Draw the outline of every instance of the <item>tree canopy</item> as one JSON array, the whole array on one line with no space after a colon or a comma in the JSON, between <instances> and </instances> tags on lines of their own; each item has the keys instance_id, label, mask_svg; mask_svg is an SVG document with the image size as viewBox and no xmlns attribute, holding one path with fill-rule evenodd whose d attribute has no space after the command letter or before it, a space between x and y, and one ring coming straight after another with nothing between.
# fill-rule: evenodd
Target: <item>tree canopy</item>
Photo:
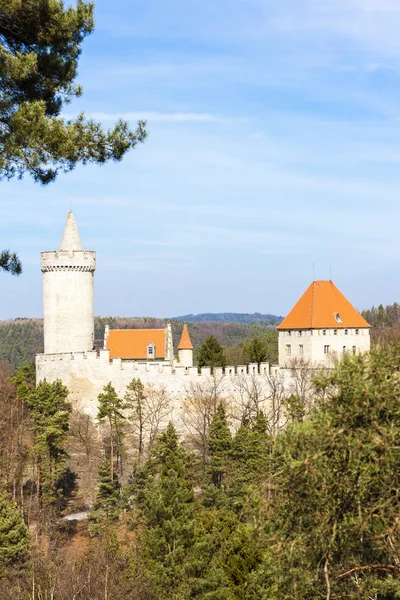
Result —
<instances>
[{"instance_id":1,"label":"tree canopy","mask_svg":"<svg viewBox=\"0 0 400 600\"><path fill-rule=\"evenodd\" d=\"M60 116L63 106L82 94L82 88L75 83L82 42L94 29L94 3L77 0L76 6L65 6L63 0L0 0L0 181L29 174L37 183L46 184L55 180L59 172L70 172L76 165L92 163L101 164L111 160L120 161L127 152L146 138L145 121L139 121L136 129L131 129L126 121L119 119L113 129L104 130L100 123L88 118L82 113L73 118L64 118ZM22 271L22 265L16 253L5 250L0 253L0 269L18 276Z\"/></svg>"},{"instance_id":2,"label":"tree canopy","mask_svg":"<svg viewBox=\"0 0 400 600\"><path fill-rule=\"evenodd\" d=\"M94 3L78 0L76 6L65 6L62 0L0 0L0 179L29 174L35 181L46 184L55 179L59 171L70 171L79 163L103 163L109 160L120 160L129 149L134 147L146 137L144 122L140 121L135 131L131 130L126 122L119 120L112 130L104 131L100 124L80 114L75 119L66 119L59 116L64 105L82 94L82 88L75 83L82 42L94 29Z\"/></svg>"},{"instance_id":3,"label":"tree canopy","mask_svg":"<svg viewBox=\"0 0 400 600\"><path fill-rule=\"evenodd\" d=\"M198 354L197 358L199 366L222 367L226 366L226 360L223 347L214 336L209 336L203 343L198 350Z\"/></svg>"}]
</instances>

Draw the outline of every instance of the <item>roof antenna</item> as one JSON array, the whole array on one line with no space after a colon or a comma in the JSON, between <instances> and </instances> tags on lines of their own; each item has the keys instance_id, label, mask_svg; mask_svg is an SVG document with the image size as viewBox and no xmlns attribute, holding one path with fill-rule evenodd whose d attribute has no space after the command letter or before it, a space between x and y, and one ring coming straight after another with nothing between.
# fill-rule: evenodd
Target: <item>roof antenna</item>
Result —
<instances>
[{"instance_id":1,"label":"roof antenna","mask_svg":"<svg viewBox=\"0 0 400 600\"><path fill-rule=\"evenodd\" d=\"M330 281L332 281L332 274L331 263L329 263L329 267Z\"/></svg>"},{"instance_id":2,"label":"roof antenna","mask_svg":"<svg viewBox=\"0 0 400 600\"><path fill-rule=\"evenodd\" d=\"M315 264L313 261L313 281L315 281Z\"/></svg>"}]
</instances>

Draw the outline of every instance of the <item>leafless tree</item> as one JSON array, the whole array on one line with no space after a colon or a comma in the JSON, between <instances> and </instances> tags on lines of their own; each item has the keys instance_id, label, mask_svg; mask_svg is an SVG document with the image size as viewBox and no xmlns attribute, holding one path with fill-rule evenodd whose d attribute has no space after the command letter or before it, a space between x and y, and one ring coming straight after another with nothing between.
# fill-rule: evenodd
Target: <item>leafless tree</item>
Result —
<instances>
[{"instance_id":1,"label":"leafless tree","mask_svg":"<svg viewBox=\"0 0 400 600\"><path fill-rule=\"evenodd\" d=\"M193 449L200 453L203 468L205 468L207 460L208 443L210 426L218 405L225 400L221 399L220 391L221 379L215 376L211 376L206 383L196 383L192 382L187 392L184 402L184 408L182 420L187 430L187 439Z\"/></svg>"},{"instance_id":2,"label":"leafless tree","mask_svg":"<svg viewBox=\"0 0 400 600\"><path fill-rule=\"evenodd\" d=\"M309 415L313 407L315 399L315 392L314 377L320 374L324 371L324 367L317 367L309 360L298 358L294 358L291 362L289 367L290 373L290 382L288 388L287 409L288 415L290 420L301 420ZM337 359L334 355L331 362L326 368L333 368Z\"/></svg>"},{"instance_id":3,"label":"leafless tree","mask_svg":"<svg viewBox=\"0 0 400 600\"><path fill-rule=\"evenodd\" d=\"M251 422L261 411L265 411L267 398L266 391L266 387L262 378L255 374L249 375L238 375L234 380L233 384L236 392L235 397L235 404L237 408L233 416L241 423L246 422Z\"/></svg>"},{"instance_id":4,"label":"leafless tree","mask_svg":"<svg viewBox=\"0 0 400 600\"><path fill-rule=\"evenodd\" d=\"M23 484L32 451L32 440L29 427L30 423L29 413L22 400L18 395L15 385L11 382L12 370L8 363L1 361L0 366L0 484L4 487L12 487L14 499L19 501L23 507Z\"/></svg>"},{"instance_id":5,"label":"leafless tree","mask_svg":"<svg viewBox=\"0 0 400 600\"><path fill-rule=\"evenodd\" d=\"M285 426L287 422L286 405L287 393L281 373L279 371L265 376L264 379L267 391L267 399L265 412L270 434L274 435L278 434Z\"/></svg>"},{"instance_id":6,"label":"leafless tree","mask_svg":"<svg viewBox=\"0 0 400 600\"><path fill-rule=\"evenodd\" d=\"M72 412L70 418L70 434L83 448L89 463L95 450L97 447L98 430L89 414L88 414L79 408L75 408Z\"/></svg>"},{"instance_id":7,"label":"leafless tree","mask_svg":"<svg viewBox=\"0 0 400 600\"><path fill-rule=\"evenodd\" d=\"M146 394L148 409L148 419L146 431L147 437L147 445L146 452L149 453L153 447L155 439L159 433L170 411L170 404L168 395L165 387L156 387L149 384L146 388Z\"/></svg>"},{"instance_id":8,"label":"leafless tree","mask_svg":"<svg viewBox=\"0 0 400 600\"><path fill-rule=\"evenodd\" d=\"M149 385L145 387L139 378L134 378L128 386L125 396L125 400L128 411L128 419L133 429L133 434L137 437L138 443L138 461L141 462L145 455L149 453L164 421L169 412L169 399L166 389L162 387L159 388Z\"/></svg>"}]
</instances>

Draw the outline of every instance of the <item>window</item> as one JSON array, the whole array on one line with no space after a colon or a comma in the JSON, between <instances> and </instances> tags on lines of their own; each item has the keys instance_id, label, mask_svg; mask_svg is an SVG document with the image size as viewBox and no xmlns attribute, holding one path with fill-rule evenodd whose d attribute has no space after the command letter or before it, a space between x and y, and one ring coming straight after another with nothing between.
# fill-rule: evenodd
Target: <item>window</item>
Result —
<instances>
[{"instance_id":1,"label":"window","mask_svg":"<svg viewBox=\"0 0 400 600\"><path fill-rule=\"evenodd\" d=\"M335 319L338 323L342 323L342 321L339 313L334 313L334 317Z\"/></svg>"},{"instance_id":2,"label":"window","mask_svg":"<svg viewBox=\"0 0 400 600\"><path fill-rule=\"evenodd\" d=\"M348 329L345 329L344 332L345 335L348 335Z\"/></svg>"},{"instance_id":3,"label":"window","mask_svg":"<svg viewBox=\"0 0 400 600\"><path fill-rule=\"evenodd\" d=\"M147 347L147 358L150 359L155 359L156 355L156 348L154 344L153 343L149 343Z\"/></svg>"},{"instance_id":4,"label":"window","mask_svg":"<svg viewBox=\"0 0 400 600\"><path fill-rule=\"evenodd\" d=\"M299 355L302 356L303 356L304 352L304 350L303 345L299 345Z\"/></svg>"},{"instance_id":5,"label":"window","mask_svg":"<svg viewBox=\"0 0 400 600\"><path fill-rule=\"evenodd\" d=\"M323 330L323 335L326 335L326 329Z\"/></svg>"},{"instance_id":6,"label":"window","mask_svg":"<svg viewBox=\"0 0 400 600\"><path fill-rule=\"evenodd\" d=\"M291 356L291 346L292 345L288 344L286 346L286 356Z\"/></svg>"},{"instance_id":7,"label":"window","mask_svg":"<svg viewBox=\"0 0 400 600\"><path fill-rule=\"evenodd\" d=\"M336 329L334 329L334 335L337 335L338 334L338 330Z\"/></svg>"},{"instance_id":8,"label":"window","mask_svg":"<svg viewBox=\"0 0 400 600\"><path fill-rule=\"evenodd\" d=\"M343 346L343 354L347 353L346 352L346 346Z\"/></svg>"},{"instance_id":9,"label":"window","mask_svg":"<svg viewBox=\"0 0 400 600\"><path fill-rule=\"evenodd\" d=\"M353 355L355 355L357 351L357 349L355 345L354 347L353 345L352 350Z\"/></svg>"},{"instance_id":10,"label":"window","mask_svg":"<svg viewBox=\"0 0 400 600\"><path fill-rule=\"evenodd\" d=\"M359 335L359 329L355 329L355 335Z\"/></svg>"},{"instance_id":11,"label":"window","mask_svg":"<svg viewBox=\"0 0 400 600\"><path fill-rule=\"evenodd\" d=\"M291 336L291 331L286 332L288 333L288 336Z\"/></svg>"},{"instance_id":12,"label":"window","mask_svg":"<svg viewBox=\"0 0 400 600\"><path fill-rule=\"evenodd\" d=\"M329 354L330 352L330 347L329 345L325 345L324 348L324 354Z\"/></svg>"},{"instance_id":13,"label":"window","mask_svg":"<svg viewBox=\"0 0 400 600\"><path fill-rule=\"evenodd\" d=\"M301 338L302 334L302 331L300 330L299 329L298 334Z\"/></svg>"}]
</instances>

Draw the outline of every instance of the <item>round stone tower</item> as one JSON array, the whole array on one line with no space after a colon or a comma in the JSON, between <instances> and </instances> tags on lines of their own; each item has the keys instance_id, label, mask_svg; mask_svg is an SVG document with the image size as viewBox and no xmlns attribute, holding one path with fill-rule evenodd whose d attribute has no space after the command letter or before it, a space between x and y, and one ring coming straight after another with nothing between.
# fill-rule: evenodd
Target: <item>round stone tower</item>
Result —
<instances>
[{"instance_id":1,"label":"round stone tower","mask_svg":"<svg viewBox=\"0 0 400 600\"><path fill-rule=\"evenodd\" d=\"M84 251L81 242L77 226L72 212L69 212L60 246L58 251L49 251L41 253L41 270L43 274L44 334L44 354L83 352L92 350L94 343L94 273L96 265L96 253L92 251Z\"/></svg>"}]
</instances>

